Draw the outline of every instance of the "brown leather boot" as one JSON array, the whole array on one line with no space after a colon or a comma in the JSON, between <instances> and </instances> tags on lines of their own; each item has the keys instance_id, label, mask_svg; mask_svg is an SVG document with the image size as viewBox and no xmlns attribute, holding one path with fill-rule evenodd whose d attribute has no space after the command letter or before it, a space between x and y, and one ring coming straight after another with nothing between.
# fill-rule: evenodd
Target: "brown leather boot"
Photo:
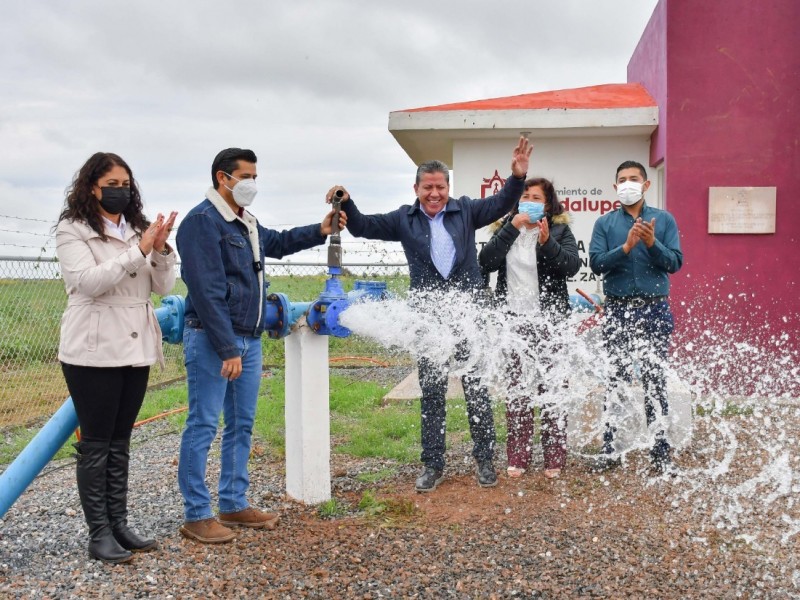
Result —
<instances>
[{"instance_id":1,"label":"brown leather boot","mask_svg":"<svg viewBox=\"0 0 800 600\"><path fill-rule=\"evenodd\" d=\"M280 518L278 514L264 512L252 507L232 513L219 513L219 520L223 525L232 526L239 526L253 528L258 528L275 529L278 523Z\"/></svg>"},{"instance_id":2,"label":"brown leather boot","mask_svg":"<svg viewBox=\"0 0 800 600\"><path fill-rule=\"evenodd\" d=\"M203 543L223 543L228 542L235 537L235 533L230 529L221 524L214 518L209 518L203 520L192 522L185 522L180 528L180 533L185 537L196 540Z\"/></svg>"}]
</instances>

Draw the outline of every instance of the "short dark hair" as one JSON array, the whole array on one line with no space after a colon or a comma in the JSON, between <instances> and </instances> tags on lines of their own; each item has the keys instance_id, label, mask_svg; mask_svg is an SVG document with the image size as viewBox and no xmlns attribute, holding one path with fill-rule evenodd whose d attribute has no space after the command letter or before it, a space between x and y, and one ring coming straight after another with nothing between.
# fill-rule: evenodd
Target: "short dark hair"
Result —
<instances>
[{"instance_id":1,"label":"short dark hair","mask_svg":"<svg viewBox=\"0 0 800 600\"><path fill-rule=\"evenodd\" d=\"M417 170L415 184L419 184L422 175L427 174L440 172L444 174L446 182L449 184L449 169L448 165L438 160L432 160L420 164Z\"/></svg>"},{"instance_id":2,"label":"short dark hair","mask_svg":"<svg viewBox=\"0 0 800 600\"><path fill-rule=\"evenodd\" d=\"M636 168L639 170L644 180L647 181L647 174L644 166L636 161L631 160L627 160L620 164L617 169L615 175L614 181L616 182L618 177L618 173L623 169Z\"/></svg>"},{"instance_id":3,"label":"short dark hair","mask_svg":"<svg viewBox=\"0 0 800 600\"><path fill-rule=\"evenodd\" d=\"M548 179L541 177L537 177L526 180L524 184L524 191L536 186L541 187L545 195L545 213L550 216L562 214L564 212L564 208L557 196L553 183ZM518 212L518 202L517 204L514 212Z\"/></svg>"},{"instance_id":4,"label":"short dark hair","mask_svg":"<svg viewBox=\"0 0 800 600\"><path fill-rule=\"evenodd\" d=\"M221 171L230 174L238 168L238 161L241 160L252 163L257 163L257 158L254 152L248 149L234 148L228 148L219 152L213 160L211 170L212 182L215 189L218 189L219 184L216 178L216 172Z\"/></svg>"}]
</instances>

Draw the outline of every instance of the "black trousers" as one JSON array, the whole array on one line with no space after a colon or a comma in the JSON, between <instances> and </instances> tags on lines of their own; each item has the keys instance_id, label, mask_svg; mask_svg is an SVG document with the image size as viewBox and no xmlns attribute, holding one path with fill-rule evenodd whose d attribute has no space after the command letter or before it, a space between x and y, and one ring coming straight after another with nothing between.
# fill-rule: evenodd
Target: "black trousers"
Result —
<instances>
[{"instance_id":1,"label":"black trousers","mask_svg":"<svg viewBox=\"0 0 800 600\"><path fill-rule=\"evenodd\" d=\"M674 328L673 316L668 302L662 302L636 308L621 305L607 304L603 329L604 342L609 352L614 370L608 385L607 404L611 395L615 393L621 382L631 383L634 373L633 356L640 356L640 375L645 394L644 402L647 426L649 426L657 419L656 404L664 417L669 414L666 379L664 368L668 361L670 339Z\"/></svg>"},{"instance_id":2,"label":"black trousers","mask_svg":"<svg viewBox=\"0 0 800 600\"><path fill-rule=\"evenodd\" d=\"M134 422L142 405L148 382L150 367L93 367L79 366L62 363L62 370L77 413L82 439L88 442L108 442L112 440L126 440L130 438Z\"/></svg>"},{"instance_id":3,"label":"black trousers","mask_svg":"<svg viewBox=\"0 0 800 600\"><path fill-rule=\"evenodd\" d=\"M418 361L419 382L422 393L421 404L421 439L422 449L421 460L426 466L438 469L444 469L446 426L446 393L449 368L441 369L433 365L429 360L423 358ZM471 437L473 441L473 457L478 461L489 460L493 458L496 439L492 408L487 388L482 385L479 377L469 374L461 378L464 390ZM466 347L462 345L456 352L456 360L466 359Z\"/></svg>"}]
</instances>

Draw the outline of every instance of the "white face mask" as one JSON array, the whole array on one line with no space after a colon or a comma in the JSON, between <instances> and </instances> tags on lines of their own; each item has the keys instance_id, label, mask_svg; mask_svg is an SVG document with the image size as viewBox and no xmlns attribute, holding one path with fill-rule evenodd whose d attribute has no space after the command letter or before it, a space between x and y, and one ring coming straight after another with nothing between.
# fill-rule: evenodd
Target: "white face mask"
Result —
<instances>
[{"instance_id":1,"label":"white face mask","mask_svg":"<svg viewBox=\"0 0 800 600\"><path fill-rule=\"evenodd\" d=\"M230 188L226 185L225 187L232 192L235 203L242 208L251 205L257 193L257 188L255 179L239 179L231 175L228 176L230 177L238 182L233 188Z\"/></svg>"},{"instance_id":2,"label":"white face mask","mask_svg":"<svg viewBox=\"0 0 800 600\"><path fill-rule=\"evenodd\" d=\"M635 204L643 198L642 183L633 181L626 181L617 186L617 196L619 200L623 205L630 206Z\"/></svg>"}]
</instances>

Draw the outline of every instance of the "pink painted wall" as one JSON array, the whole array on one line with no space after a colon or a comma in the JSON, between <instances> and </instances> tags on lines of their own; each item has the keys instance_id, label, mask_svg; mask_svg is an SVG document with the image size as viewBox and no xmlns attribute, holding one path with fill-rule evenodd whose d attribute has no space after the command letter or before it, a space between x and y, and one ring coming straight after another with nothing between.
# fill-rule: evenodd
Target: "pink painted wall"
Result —
<instances>
[{"instance_id":1,"label":"pink painted wall","mask_svg":"<svg viewBox=\"0 0 800 600\"><path fill-rule=\"evenodd\" d=\"M667 103L667 43L666 20L666 3L662 0L656 7L628 64L628 83L642 83L659 106L659 124L651 137L650 166L657 166L665 159L668 122L666 117Z\"/></svg>"},{"instance_id":2,"label":"pink painted wall","mask_svg":"<svg viewBox=\"0 0 800 600\"><path fill-rule=\"evenodd\" d=\"M749 0L706 0L702 2L660 1L628 66L628 81L643 83L660 104L660 127L652 139L651 156L656 163L663 156L666 162L666 205L678 222L685 259L683 270L672 277L673 308L693 306L692 312L682 316L676 309L678 341L701 321L708 323L710 330L732 336L749 329L763 346L770 346L770 338L785 330L791 337L788 343L796 352L800 347L800 108L800 45L797 30L800 19L799 0L772 0L766 4ZM775 235L708 235L708 188L712 186L777 186L777 222Z\"/></svg>"}]
</instances>

